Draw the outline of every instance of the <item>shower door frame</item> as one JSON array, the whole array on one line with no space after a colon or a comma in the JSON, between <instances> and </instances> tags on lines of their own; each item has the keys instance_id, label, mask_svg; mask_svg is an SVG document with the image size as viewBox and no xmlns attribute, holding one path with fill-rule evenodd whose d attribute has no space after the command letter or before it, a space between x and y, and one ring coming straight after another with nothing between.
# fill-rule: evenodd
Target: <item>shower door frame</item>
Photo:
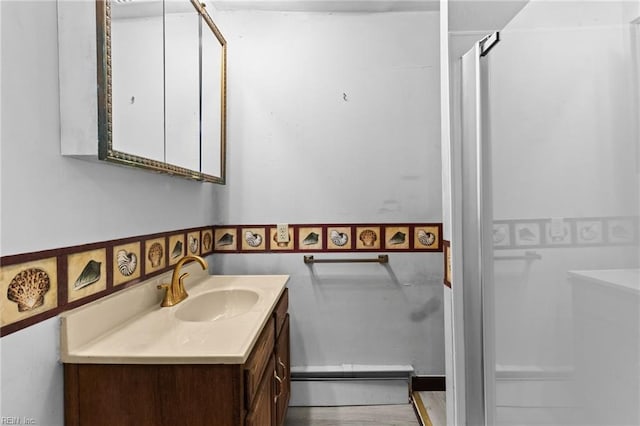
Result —
<instances>
[{"instance_id":1,"label":"shower door frame","mask_svg":"<svg viewBox=\"0 0 640 426\"><path fill-rule=\"evenodd\" d=\"M640 76L640 17L638 17L630 22L632 40L631 41L632 54L634 54L633 67L634 76ZM636 109L639 113L637 119L636 130L636 172L640 175L640 83L637 78L633 80L635 84L634 91L634 100Z\"/></svg>"},{"instance_id":2,"label":"shower door frame","mask_svg":"<svg viewBox=\"0 0 640 426\"><path fill-rule=\"evenodd\" d=\"M461 58L460 113L459 123L460 137L453 144L453 155L452 174L455 178L452 189L456 194L453 198L454 212L452 227L453 240L461 243L452 245L452 252L457 273L456 280L462 284L463 305L455 308L464 310L464 406L466 425L495 425L495 339L492 222L492 194L490 138L488 124L488 73L489 65L487 55L499 40L499 33L495 32L479 41Z\"/></svg>"}]
</instances>

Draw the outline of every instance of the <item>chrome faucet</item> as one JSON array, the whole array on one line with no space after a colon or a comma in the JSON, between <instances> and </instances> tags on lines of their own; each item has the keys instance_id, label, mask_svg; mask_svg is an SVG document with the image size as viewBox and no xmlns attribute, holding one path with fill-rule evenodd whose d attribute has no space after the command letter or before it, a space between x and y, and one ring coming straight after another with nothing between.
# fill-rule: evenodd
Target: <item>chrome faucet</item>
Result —
<instances>
[{"instance_id":1,"label":"chrome faucet","mask_svg":"<svg viewBox=\"0 0 640 426\"><path fill-rule=\"evenodd\" d=\"M168 307L176 305L188 297L188 294L184 287L184 279L190 274L188 273L180 274L180 270L183 265L191 261L197 261L205 271L208 267L207 262L202 257L194 255L189 255L184 257L175 265L172 276L171 283L158 285L157 288L166 290L161 306L164 307Z\"/></svg>"}]
</instances>

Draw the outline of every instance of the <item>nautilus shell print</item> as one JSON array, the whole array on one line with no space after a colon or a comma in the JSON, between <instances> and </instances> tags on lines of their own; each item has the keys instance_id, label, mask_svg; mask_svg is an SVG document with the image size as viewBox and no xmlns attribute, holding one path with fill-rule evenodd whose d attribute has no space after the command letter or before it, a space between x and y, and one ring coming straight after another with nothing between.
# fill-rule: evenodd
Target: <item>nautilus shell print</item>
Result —
<instances>
[{"instance_id":1,"label":"nautilus shell print","mask_svg":"<svg viewBox=\"0 0 640 426\"><path fill-rule=\"evenodd\" d=\"M579 228L579 234L580 238L584 241L590 241L598 239L600 236L601 229L600 228L600 223L594 224L586 224Z\"/></svg>"},{"instance_id":2,"label":"nautilus shell print","mask_svg":"<svg viewBox=\"0 0 640 426\"><path fill-rule=\"evenodd\" d=\"M163 255L163 248L161 244L155 241L149 248L147 256L153 268L157 268L161 263Z\"/></svg>"},{"instance_id":3,"label":"nautilus shell print","mask_svg":"<svg viewBox=\"0 0 640 426\"><path fill-rule=\"evenodd\" d=\"M17 303L19 312L23 312L32 310L44 304L44 300L45 294L49 291L51 284L50 278L44 270L37 268L31 268L22 271L13 277L8 287L7 294L7 298L11 301Z\"/></svg>"},{"instance_id":4,"label":"nautilus shell print","mask_svg":"<svg viewBox=\"0 0 640 426\"><path fill-rule=\"evenodd\" d=\"M131 276L135 272L138 265L138 261L137 257L135 253L128 252L125 250L119 250L116 255L118 269L123 276Z\"/></svg>"},{"instance_id":5,"label":"nautilus shell print","mask_svg":"<svg viewBox=\"0 0 640 426\"><path fill-rule=\"evenodd\" d=\"M188 245L189 251L193 254L197 254L199 246L199 240L190 234L188 237Z\"/></svg>"},{"instance_id":6,"label":"nautilus shell print","mask_svg":"<svg viewBox=\"0 0 640 426\"><path fill-rule=\"evenodd\" d=\"M250 231L246 231L245 234L245 240L249 246L254 247L258 247L262 243L263 239L262 235Z\"/></svg>"},{"instance_id":7,"label":"nautilus shell print","mask_svg":"<svg viewBox=\"0 0 640 426\"><path fill-rule=\"evenodd\" d=\"M90 285L95 283L100 280L101 274L101 262L90 260L85 266L80 274L77 278L74 284L74 290L79 290Z\"/></svg>"},{"instance_id":8,"label":"nautilus shell print","mask_svg":"<svg viewBox=\"0 0 640 426\"><path fill-rule=\"evenodd\" d=\"M420 243L424 246L431 246L436 241L436 237L434 233L425 231L425 230L420 229L417 233L417 238Z\"/></svg>"},{"instance_id":9,"label":"nautilus shell print","mask_svg":"<svg viewBox=\"0 0 640 426\"><path fill-rule=\"evenodd\" d=\"M349 238L347 234L343 232L339 232L336 230L332 230L330 233L330 238L333 243L337 246L342 247L346 245L349 240Z\"/></svg>"}]
</instances>

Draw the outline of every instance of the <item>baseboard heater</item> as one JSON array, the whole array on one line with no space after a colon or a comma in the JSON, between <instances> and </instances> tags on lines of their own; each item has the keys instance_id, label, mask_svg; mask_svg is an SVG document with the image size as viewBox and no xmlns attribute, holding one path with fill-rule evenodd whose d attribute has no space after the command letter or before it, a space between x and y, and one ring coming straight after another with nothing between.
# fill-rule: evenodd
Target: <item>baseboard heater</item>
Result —
<instances>
[{"instance_id":1,"label":"baseboard heater","mask_svg":"<svg viewBox=\"0 0 640 426\"><path fill-rule=\"evenodd\" d=\"M414 371L413 365L371 365L344 364L328 366L300 366L291 368L291 381L292 389L290 406L327 406L396 404L407 403L409 399L409 383Z\"/></svg>"}]
</instances>

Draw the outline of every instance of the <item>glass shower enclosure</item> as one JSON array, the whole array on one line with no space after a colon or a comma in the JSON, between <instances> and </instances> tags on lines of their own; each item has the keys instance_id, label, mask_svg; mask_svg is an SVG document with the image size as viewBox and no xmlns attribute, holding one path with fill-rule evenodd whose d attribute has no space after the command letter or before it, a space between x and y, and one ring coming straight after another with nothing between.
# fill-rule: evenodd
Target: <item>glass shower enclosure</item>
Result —
<instances>
[{"instance_id":1,"label":"glass shower enclosure","mask_svg":"<svg viewBox=\"0 0 640 426\"><path fill-rule=\"evenodd\" d=\"M463 206L462 243L466 353L466 424L507 425L640 425L640 249L639 245L640 167L639 97L640 91L640 1L537 1L533 0L501 31L480 42L462 58L461 113L462 202Z\"/></svg>"}]
</instances>

